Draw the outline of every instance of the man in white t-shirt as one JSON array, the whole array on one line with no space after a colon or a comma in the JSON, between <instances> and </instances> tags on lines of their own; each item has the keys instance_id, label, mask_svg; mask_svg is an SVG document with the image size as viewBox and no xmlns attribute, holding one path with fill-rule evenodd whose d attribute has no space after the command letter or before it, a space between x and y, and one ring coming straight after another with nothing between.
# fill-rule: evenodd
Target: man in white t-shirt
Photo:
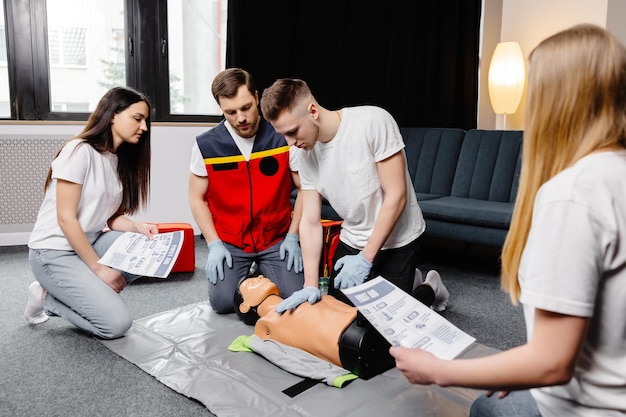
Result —
<instances>
[{"instance_id":1,"label":"man in white t-shirt","mask_svg":"<svg viewBox=\"0 0 626 417\"><path fill-rule=\"evenodd\" d=\"M335 254L334 269L330 277L329 294L346 301L339 289L357 285L370 278L381 275L407 292L412 292L417 261L418 239L425 229L425 223L417 201L406 165L403 140L396 123L389 113L378 107L368 106L354 107L331 111L320 106L304 81L295 79L280 79L264 91L261 101L262 114L290 144L301 149L298 166L300 178L303 209L300 232L304 264L304 288L282 302L276 309L280 312L293 308L306 301L313 303L319 299L318 284L318 268L322 245L322 233L320 220L321 196L325 196L343 221L339 245ZM438 274L429 274L426 286L440 309L446 305L448 297Z\"/></svg>"},{"instance_id":2,"label":"man in white t-shirt","mask_svg":"<svg viewBox=\"0 0 626 417\"><path fill-rule=\"evenodd\" d=\"M282 297L287 297L303 285L301 250L299 246L298 227L301 209L297 199L293 215L290 200L292 181L299 186L297 174L290 168L294 155L283 136L276 133L272 126L259 116L258 95L252 77L242 69L232 68L219 73L213 81L212 92L226 119L215 127L197 137L193 148L190 167L189 192L190 207L195 220L207 242L209 250L206 271L209 282L209 300L212 307L218 313L234 312L233 299L240 279L246 277L252 264L256 263L261 273L278 285Z\"/></svg>"}]
</instances>

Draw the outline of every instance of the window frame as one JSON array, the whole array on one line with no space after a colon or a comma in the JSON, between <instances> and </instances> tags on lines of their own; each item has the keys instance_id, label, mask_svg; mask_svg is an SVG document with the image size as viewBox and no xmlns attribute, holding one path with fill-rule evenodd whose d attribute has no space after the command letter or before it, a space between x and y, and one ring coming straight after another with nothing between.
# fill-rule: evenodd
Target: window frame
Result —
<instances>
[{"instance_id":1,"label":"window frame","mask_svg":"<svg viewBox=\"0 0 626 417\"><path fill-rule=\"evenodd\" d=\"M52 112L50 101L50 81L45 0L5 0L5 24L6 30L10 104L11 110L10 120L84 121L89 117L89 113L75 112ZM170 114L167 13L167 0L124 0L125 16L125 29L126 85L142 92L149 97L153 106L152 121L159 122L217 123L223 119L222 115L214 114Z\"/></svg>"}]
</instances>

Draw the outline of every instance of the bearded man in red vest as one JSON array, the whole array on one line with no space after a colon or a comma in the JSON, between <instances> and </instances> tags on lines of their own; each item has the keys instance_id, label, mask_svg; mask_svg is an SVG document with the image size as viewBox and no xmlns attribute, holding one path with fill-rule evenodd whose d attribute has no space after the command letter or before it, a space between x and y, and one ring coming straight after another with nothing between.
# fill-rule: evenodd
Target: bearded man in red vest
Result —
<instances>
[{"instance_id":1,"label":"bearded man in red vest","mask_svg":"<svg viewBox=\"0 0 626 417\"><path fill-rule=\"evenodd\" d=\"M247 275L254 261L264 276L276 283L283 298L303 287L302 258L299 243L298 228L301 210L298 198L292 211L290 195L293 185L299 186L298 176L294 169L297 149L292 150L283 136L277 133L272 126L260 116L258 93L251 75L243 69L231 68L218 74L212 83L212 92L225 117L218 125L197 137L192 152L189 185L189 197L192 214L206 241L209 249L206 271L209 282L209 302L217 313L233 313L233 299L239 280Z\"/></svg>"}]
</instances>

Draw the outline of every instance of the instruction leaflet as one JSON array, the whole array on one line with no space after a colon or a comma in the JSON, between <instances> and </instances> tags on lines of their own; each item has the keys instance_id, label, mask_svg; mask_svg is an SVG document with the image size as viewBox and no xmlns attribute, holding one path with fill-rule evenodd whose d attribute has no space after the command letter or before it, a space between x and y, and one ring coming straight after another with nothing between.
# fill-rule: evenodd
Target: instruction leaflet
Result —
<instances>
[{"instance_id":1,"label":"instruction leaflet","mask_svg":"<svg viewBox=\"0 0 626 417\"><path fill-rule=\"evenodd\" d=\"M184 231L176 231L156 234L151 239L141 233L126 232L117 239L98 262L116 269L137 275L164 278L168 276L181 250L184 237Z\"/></svg>"},{"instance_id":2,"label":"instruction leaflet","mask_svg":"<svg viewBox=\"0 0 626 417\"><path fill-rule=\"evenodd\" d=\"M357 286L341 290L365 317L380 333L384 338L394 346L401 346L411 348L420 348L430 352L441 359L454 359L477 340L462 331L440 315L384 278L380 276Z\"/></svg>"}]
</instances>

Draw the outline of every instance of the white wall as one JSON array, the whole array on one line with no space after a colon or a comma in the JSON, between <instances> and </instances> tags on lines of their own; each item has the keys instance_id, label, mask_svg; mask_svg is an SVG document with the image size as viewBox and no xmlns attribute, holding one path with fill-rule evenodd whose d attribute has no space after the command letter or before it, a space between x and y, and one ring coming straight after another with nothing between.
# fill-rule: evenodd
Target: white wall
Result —
<instances>
[{"instance_id":1,"label":"white wall","mask_svg":"<svg viewBox=\"0 0 626 417\"><path fill-rule=\"evenodd\" d=\"M479 79L478 121L478 128L483 129L493 129L496 125L496 115L493 111L489 98L487 78L489 67L493 53L497 45L500 41L501 34L502 14L502 4L503 0L484 0L482 13L481 24L480 56Z\"/></svg>"},{"instance_id":2,"label":"white wall","mask_svg":"<svg viewBox=\"0 0 626 417\"><path fill-rule=\"evenodd\" d=\"M607 19L606 28L626 45L626 1L622 0L609 0L607 10Z\"/></svg>"},{"instance_id":3,"label":"white wall","mask_svg":"<svg viewBox=\"0 0 626 417\"><path fill-rule=\"evenodd\" d=\"M526 59L533 48L546 38L557 32L581 23L591 23L606 28L616 35L622 42L626 43L626 1L622 0L485 0L485 6L484 19L490 19L492 26L497 24L498 7L501 7L501 29L499 42L512 41L518 42ZM484 49L482 55L487 62L481 62L480 86L487 86L487 71L481 70L488 67L495 45L490 37L483 41ZM523 123L525 99L524 95L518 111L506 117L506 129L523 129ZM496 115L496 124L492 124L492 118L485 116L486 112L479 114L478 126L485 129L504 128L504 120L502 115ZM487 88L480 87L479 107L482 111L487 108L493 115L493 110L490 105ZM483 31L489 30L485 24Z\"/></svg>"},{"instance_id":4,"label":"white wall","mask_svg":"<svg viewBox=\"0 0 626 417\"><path fill-rule=\"evenodd\" d=\"M152 155L151 190L148 208L133 216L137 220L159 222L181 222L193 224L196 235L200 233L194 221L189 207L187 195L190 153L195 137L210 128L209 124L185 125L170 125L154 123L152 127ZM0 125L0 133L7 135L63 135L69 138L82 130L83 124L46 124L36 123L20 124L11 123ZM0 233L0 246L15 245L22 245L27 243L30 232L11 232L9 233Z\"/></svg>"},{"instance_id":5,"label":"white wall","mask_svg":"<svg viewBox=\"0 0 626 417\"><path fill-rule=\"evenodd\" d=\"M152 132L152 162L150 203L148 209L132 217L141 221L164 222L182 222L193 224L196 235L200 233L193 219L188 202L188 187L189 167L191 150L196 136L210 128L207 124L196 126L154 126Z\"/></svg>"},{"instance_id":6,"label":"white wall","mask_svg":"<svg viewBox=\"0 0 626 417\"><path fill-rule=\"evenodd\" d=\"M504 0L502 16L502 24L501 41L515 41L519 42L523 54L526 59L532 50L544 39L560 31L580 23L591 23L606 28L608 0ZM506 121L508 129L523 129L525 94L518 110L514 115L508 115Z\"/></svg>"}]
</instances>

